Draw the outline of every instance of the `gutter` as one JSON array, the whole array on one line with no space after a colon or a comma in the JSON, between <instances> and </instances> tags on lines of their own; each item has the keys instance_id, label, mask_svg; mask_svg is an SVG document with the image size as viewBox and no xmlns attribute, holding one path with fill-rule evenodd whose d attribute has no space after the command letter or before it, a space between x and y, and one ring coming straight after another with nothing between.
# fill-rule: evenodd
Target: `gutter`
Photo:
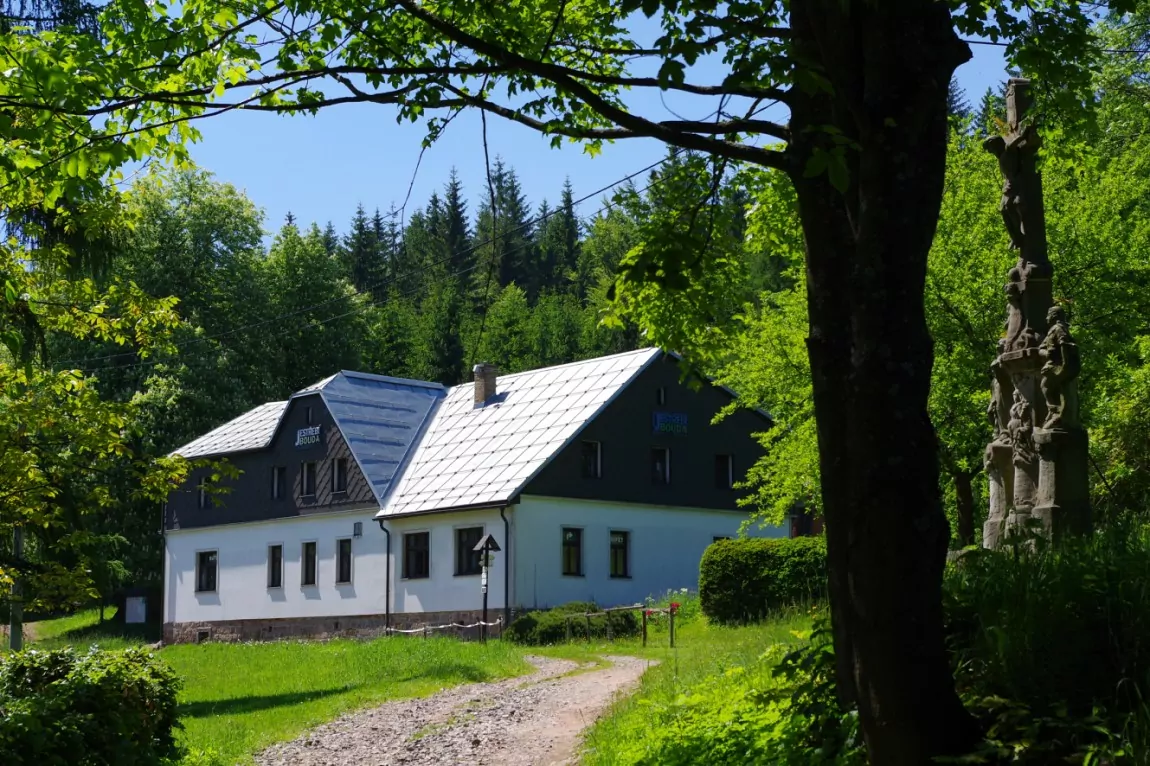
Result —
<instances>
[{"instance_id":1,"label":"gutter","mask_svg":"<svg viewBox=\"0 0 1150 766\"><path fill-rule=\"evenodd\" d=\"M504 623L501 629L501 636L503 631L510 625L511 619L511 608L509 596L510 592L511 552L511 543L509 522L505 514L506 507L501 505L499 512L504 525L505 555L504 597L505 601L504 614Z\"/></svg>"},{"instance_id":2,"label":"gutter","mask_svg":"<svg viewBox=\"0 0 1150 766\"><path fill-rule=\"evenodd\" d=\"M389 634L390 626L390 575L392 567L391 542L391 533L384 525L385 519L377 519L381 530L386 534L385 581L385 636Z\"/></svg>"}]
</instances>

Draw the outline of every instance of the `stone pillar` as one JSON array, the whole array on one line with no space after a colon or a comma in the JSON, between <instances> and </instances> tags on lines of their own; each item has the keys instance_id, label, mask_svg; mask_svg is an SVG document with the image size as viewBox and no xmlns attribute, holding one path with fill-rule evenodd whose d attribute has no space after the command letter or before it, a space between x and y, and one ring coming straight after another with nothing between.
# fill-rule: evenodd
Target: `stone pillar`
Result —
<instances>
[{"instance_id":1,"label":"stone pillar","mask_svg":"<svg viewBox=\"0 0 1150 766\"><path fill-rule=\"evenodd\" d=\"M1032 514L1041 522L1049 537L1056 540L1065 534L1083 535L1089 532L1091 524L1087 462L1088 438L1086 432L1079 428L1064 429L1036 429L1034 437L1040 454L1040 478L1037 490L1037 503Z\"/></svg>"},{"instance_id":2,"label":"stone pillar","mask_svg":"<svg viewBox=\"0 0 1150 766\"><path fill-rule=\"evenodd\" d=\"M1014 482L1013 450L1009 443L996 441L987 446L984 465L989 479L989 496L990 504L988 518L983 527L983 546L994 548L998 546L1005 536L1008 515L1013 504Z\"/></svg>"}]
</instances>

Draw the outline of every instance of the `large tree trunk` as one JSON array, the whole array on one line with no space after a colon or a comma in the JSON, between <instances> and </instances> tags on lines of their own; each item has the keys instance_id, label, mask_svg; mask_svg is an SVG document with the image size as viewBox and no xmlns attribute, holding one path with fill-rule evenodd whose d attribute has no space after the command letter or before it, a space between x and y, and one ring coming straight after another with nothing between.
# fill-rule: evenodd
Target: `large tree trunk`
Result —
<instances>
[{"instance_id":1,"label":"large tree trunk","mask_svg":"<svg viewBox=\"0 0 1150 766\"><path fill-rule=\"evenodd\" d=\"M809 348L818 431L827 539L831 605L840 692L857 705L871 763L877 766L924 766L935 755L966 752L978 737L977 727L956 694L944 643L941 586L950 531L940 499L937 440L926 411L933 355L923 302L927 258L939 214L945 169L948 85L954 70L970 53L954 34L946 4L924 0L791 0L792 53L829 83L831 89L796 87L792 105L794 176L806 241L810 331ZM818 149L833 150L835 138L824 131L801 131L802 126L832 126L856 144L845 151L850 183L845 193L833 189L826 173L806 177L805 162Z\"/></svg>"}]
</instances>

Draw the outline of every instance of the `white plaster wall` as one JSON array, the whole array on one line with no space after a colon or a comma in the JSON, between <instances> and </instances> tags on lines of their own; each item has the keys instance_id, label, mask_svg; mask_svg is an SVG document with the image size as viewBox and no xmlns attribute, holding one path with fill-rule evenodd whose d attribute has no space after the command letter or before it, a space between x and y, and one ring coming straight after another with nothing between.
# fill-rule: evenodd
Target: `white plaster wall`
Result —
<instances>
[{"instance_id":1,"label":"white plaster wall","mask_svg":"<svg viewBox=\"0 0 1150 766\"><path fill-rule=\"evenodd\" d=\"M301 518L228 525L199 529L169 531L166 536L165 567L165 622L180 622L375 614L384 613L384 579L385 537L373 519L374 510L361 510ZM195 593L195 564L197 551L218 550L217 592ZM362 522L363 536L352 540L352 583L344 585L335 584L337 538L352 537L354 521ZM317 541L318 573L317 586L301 586L302 542ZM283 543L283 588L267 588L267 565L268 545Z\"/></svg>"},{"instance_id":2,"label":"white plaster wall","mask_svg":"<svg viewBox=\"0 0 1150 766\"><path fill-rule=\"evenodd\" d=\"M640 602L648 596L658 596L670 589L698 588L699 565L703 552L716 536L735 537L746 514L736 512L525 496L515 508L514 538L519 544L512 601L514 605L532 608L547 608L571 601L593 601L603 607ZM563 576L561 566L561 528L583 527L583 577ZM630 579L610 578L610 531L630 531ZM748 530L749 535L758 537L785 537L788 531L782 526Z\"/></svg>"},{"instance_id":3,"label":"white plaster wall","mask_svg":"<svg viewBox=\"0 0 1150 766\"><path fill-rule=\"evenodd\" d=\"M509 559L503 522L497 510L478 510L454 513L439 513L388 519L385 524L392 532L393 559L392 585L394 613L474 610L482 607L481 579L479 575L455 576L455 529L462 527L483 526L485 533L492 534L502 550L495 554L488 582L488 609L493 610L504 606L504 573ZM422 531L430 532L430 577L421 579L403 579L403 534ZM506 514L510 522L513 515L509 509Z\"/></svg>"}]
</instances>

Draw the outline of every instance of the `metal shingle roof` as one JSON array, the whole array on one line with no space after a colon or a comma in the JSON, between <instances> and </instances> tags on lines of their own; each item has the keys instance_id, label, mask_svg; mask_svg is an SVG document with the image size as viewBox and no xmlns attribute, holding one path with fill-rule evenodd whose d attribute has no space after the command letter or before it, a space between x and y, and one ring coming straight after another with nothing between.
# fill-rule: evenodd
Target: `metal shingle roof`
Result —
<instances>
[{"instance_id":1,"label":"metal shingle roof","mask_svg":"<svg viewBox=\"0 0 1150 766\"><path fill-rule=\"evenodd\" d=\"M269 445L288 402L280 401L266 403L255 408L178 448L172 452L188 459L264 448Z\"/></svg>"},{"instance_id":2,"label":"metal shingle roof","mask_svg":"<svg viewBox=\"0 0 1150 766\"><path fill-rule=\"evenodd\" d=\"M660 352L656 349L646 349L565 365L498 377L495 400L475 408L472 382L449 389L409 464L379 516L389 516L465 506L502 503L507 501L630 382Z\"/></svg>"}]
</instances>

